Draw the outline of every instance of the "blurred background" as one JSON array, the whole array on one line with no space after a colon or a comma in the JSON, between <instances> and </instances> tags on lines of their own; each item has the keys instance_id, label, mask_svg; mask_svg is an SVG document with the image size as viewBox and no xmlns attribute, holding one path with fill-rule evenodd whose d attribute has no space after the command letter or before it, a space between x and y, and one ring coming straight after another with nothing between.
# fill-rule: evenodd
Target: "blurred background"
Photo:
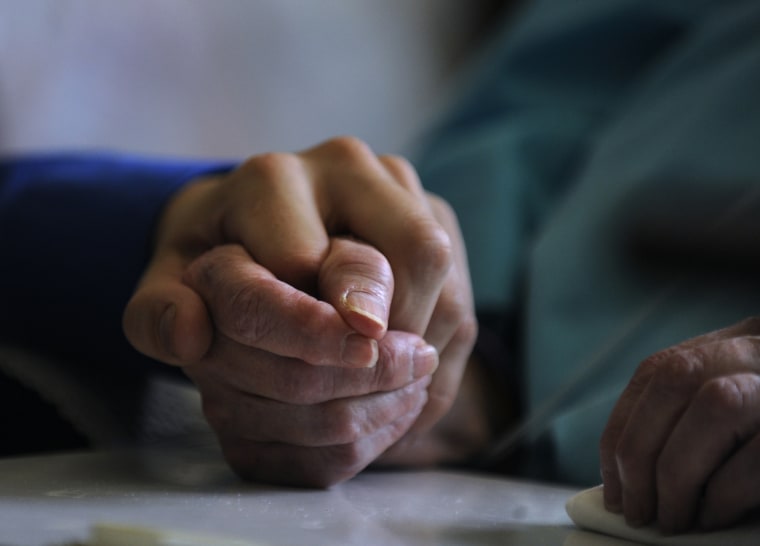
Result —
<instances>
[{"instance_id":1,"label":"blurred background","mask_svg":"<svg viewBox=\"0 0 760 546\"><path fill-rule=\"evenodd\" d=\"M443 102L465 60L479 43L499 3L490 0L215 0L0 0L0 153L59 150L108 149L151 154L236 158L271 150L297 150L338 134L352 134L365 139L377 152L403 152Z\"/></svg>"}]
</instances>

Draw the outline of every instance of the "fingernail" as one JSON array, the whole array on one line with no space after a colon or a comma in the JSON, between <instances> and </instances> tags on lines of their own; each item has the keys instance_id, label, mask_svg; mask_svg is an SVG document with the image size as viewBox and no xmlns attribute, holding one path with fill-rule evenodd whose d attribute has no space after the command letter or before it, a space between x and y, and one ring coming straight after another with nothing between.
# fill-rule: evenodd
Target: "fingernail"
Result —
<instances>
[{"instance_id":1,"label":"fingernail","mask_svg":"<svg viewBox=\"0 0 760 546\"><path fill-rule=\"evenodd\" d=\"M384 329L388 326L383 318L387 313L385 302L377 296L369 292L355 291L348 291L343 298L343 302L347 309L366 317L376 323Z\"/></svg>"},{"instance_id":2,"label":"fingernail","mask_svg":"<svg viewBox=\"0 0 760 546\"><path fill-rule=\"evenodd\" d=\"M424 342L416 346L413 355L413 378L420 378L434 373L438 366L439 360L438 352L435 347Z\"/></svg>"},{"instance_id":3,"label":"fingernail","mask_svg":"<svg viewBox=\"0 0 760 546\"><path fill-rule=\"evenodd\" d=\"M378 346L376 341L356 333L351 333L344 338L341 353L341 357L343 362L351 366L369 368L375 366L378 359Z\"/></svg>"},{"instance_id":4,"label":"fingernail","mask_svg":"<svg viewBox=\"0 0 760 546\"><path fill-rule=\"evenodd\" d=\"M159 337L164 351L173 357L177 357L173 347L172 336L176 314L176 305L170 304L164 311L161 316L159 323Z\"/></svg>"}]
</instances>

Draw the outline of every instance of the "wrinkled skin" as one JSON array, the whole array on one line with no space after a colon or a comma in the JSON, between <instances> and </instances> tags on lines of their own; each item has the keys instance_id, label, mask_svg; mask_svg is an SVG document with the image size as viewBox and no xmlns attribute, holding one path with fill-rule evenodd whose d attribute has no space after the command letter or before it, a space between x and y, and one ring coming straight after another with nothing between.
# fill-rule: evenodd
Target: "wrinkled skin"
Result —
<instances>
[{"instance_id":1,"label":"wrinkled skin","mask_svg":"<svg viewBox=\"0 0 760 546\"><path fill-rule=\"evenodd\" d=\"M477 396L482 378L475 371L464 374L477 331L464 249L454 214L442 200L425 193L411 166L401 158L375 155L364 143L352 138L339 138L296 154L267 154L250 158L231 174L192 182L171 198L157 228L154 255L123 316L126 335L137 349L158 360L182 367L200 389L206 414L232 467L245 477L263 481L324 486L348 479L377 459L389 464L416 465L463 457L480 448L487 438L486 417ZM454 404L462 392L479 404Z\"/></svg>"},{"instance_id":2,"label":"wrinkled skin","mask_svg":"<svg viewBox=\"0 0 760 546\"><path fill-rule=\"evenodd\" d=\"M669 534L683 532L694 528L715 529L733 524L760 505L760 318L751 318L727 328L692 339L653 355L641 363L613 411L602 437L600 446L605 505L609 510L623 513L629 525L640 526L656 521L662 531Z\"/></svg>"}]
</instances>

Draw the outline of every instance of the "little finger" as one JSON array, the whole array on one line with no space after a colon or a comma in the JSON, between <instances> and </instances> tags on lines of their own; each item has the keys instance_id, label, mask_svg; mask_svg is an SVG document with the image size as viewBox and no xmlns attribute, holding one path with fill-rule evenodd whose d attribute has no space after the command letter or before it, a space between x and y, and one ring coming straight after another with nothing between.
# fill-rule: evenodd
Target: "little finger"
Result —
<instances>
[{"instance_id":1,"label":"little finger","mask_svg":"<svg viewBox=\"0 0 760 546\"><path fill-rule=\"evenodd\" d=\"M204 412L210 425L220 435L255 442L275 442L310 447L319 447L354 443L393 422L410 412L418 412L427 399L426 387L429 381L427 377L394 391L329 401L321 404L311 405L288 404L242 393L223 389L203 393Z\"/></svg>"},{"instance_id":2,"label":"little finger","mask_svg":"<svg viewBox=\"0 0 760 546\"><path fill-rule=\"evenodd\" d=\"M220 438L225 457L230 465L242 478L259 482L325 488L352 478L368 466L384 451L402 437L417 417L419 409L410 412L372 434L352 443L318 447L311 447L278 443L265 443L245 441L238 438Z\"/></svg>"}]
</instances>

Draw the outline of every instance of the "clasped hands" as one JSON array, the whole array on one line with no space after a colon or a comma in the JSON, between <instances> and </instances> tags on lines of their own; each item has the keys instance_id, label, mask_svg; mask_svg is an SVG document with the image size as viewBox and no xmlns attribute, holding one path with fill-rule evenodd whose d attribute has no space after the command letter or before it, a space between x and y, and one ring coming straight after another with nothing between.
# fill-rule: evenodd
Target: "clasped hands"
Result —
<instances>
[{"instance_id":1,"label":"clasped hands","mask_svg":"<svg viewBox=\"0 0 760 546\"><path fill-rule=\"evenodd\" d=\"M353 476L372 463L423 465L462 460L483 448L491 437L484 380L470 354L477 332L464 247L454 214L442 200L425 193L412 167L399 157L378 156L357 139L339 138L297 154L268 154L251 158L230 174L190 183L170 200L157 227L153 257L123 316L125 333L136 349L163 362L179 365L200 390L206 415L232 468L245 477L260 481L325 487ZM709 529L729 525L760 505L760 321L754 319L690 340L654 355L642 363L617 403L600 442L606 508L623 513L633 526L656 520L665 532L682 532L696 525Z\"/></svg>"},{"instance_id":2,"label":"clasped hands","mask_svg":"<svg viewBox=\"0 0 760 546\"><path fill-rule=\"evenodd\" d=\"M464 458L487 442L486 419L477 406L461 405L461 411L451 412L463 381L476 330L465 252L454 214L441 200L425 193L412 167L400 157L375 155L364 143L352 138L337 138L300 153L262 155L251 158L230 174L191 182L170 200L157 227L153 257L124 313L124 331L135 348L155 359L182 367L201 392L205 416L216 434L228 463L242 476L259 481L325 487L349 478L372 463L420 465Z\"/></svg>"}]
</instances>

